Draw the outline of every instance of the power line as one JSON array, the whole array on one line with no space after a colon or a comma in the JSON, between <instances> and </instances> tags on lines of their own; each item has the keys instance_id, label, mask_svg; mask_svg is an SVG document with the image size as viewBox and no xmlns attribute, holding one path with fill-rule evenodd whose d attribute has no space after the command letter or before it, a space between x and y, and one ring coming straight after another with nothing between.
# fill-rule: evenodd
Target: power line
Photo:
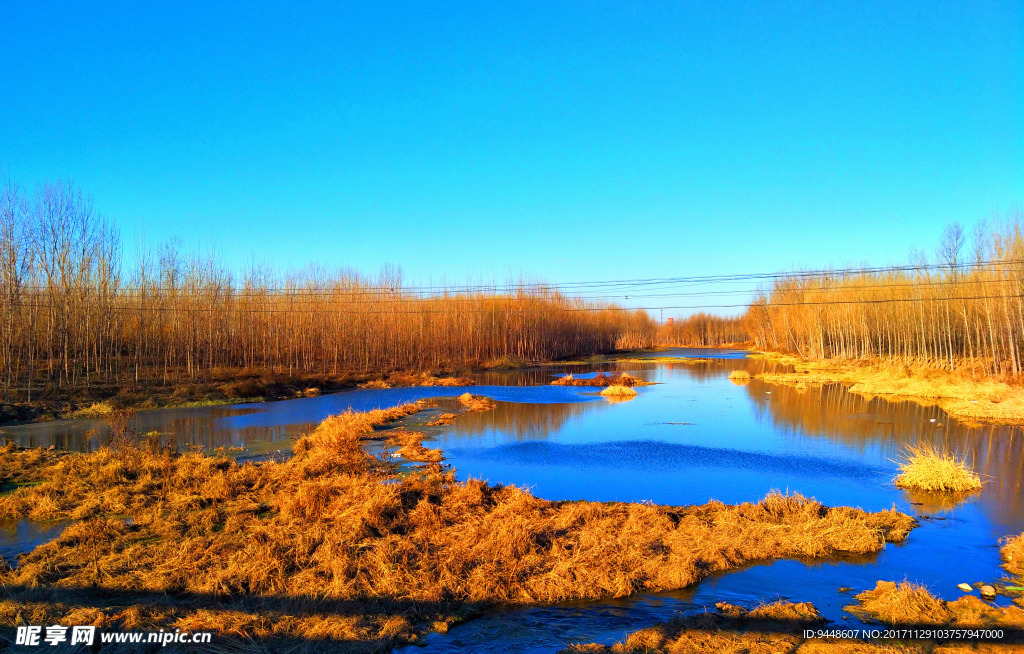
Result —
<instances>
[{"instance_id":1,"label":"power line","mask_svg":"<svg viewBox=\"0 0 1024 654\"><path fill-rule=\"evenodd\" d=\"M711 283L729 283L771 280L814 279L824 277L840 285L854 275L891 273L932 268L963 271L983 267L1018 265L1024 266L1024 261L987 261L968 264L958 264L952 268L948 265L911 266L808 271L792 273L761 273L726 276L680 277L646 281L632 280L588 282L597 285L620 284L621 288L615 292L587 295L564 294L562 290L574 283L554 284L527 284L462 287L427 287L375 286L319 288L306 286L243 288L203 284L175 286L135 285L118 286L107 293L130 293L140 296L156 293L181 293L200 291L220 297L245 297L264 298L270 295L291 294L285 297L332 297L340 295L369 296L364 302L375 302L385 298L389 301L406 301L415 302L427 300L464 301L480 301L478 297L461 298L452 296L471 294L524 295L559 294L568 299L600 301L658 297L696 297L710 295L734 295L757 292L762 289L751 289L695 291L684 293L641 293L628 290L627 284L665 285L669 284L683 286ZM857 288L893 288L983 283L987 280L969 280L947 281L902 282L882 283ZM22 285L21 289L39 291L73 291L73 286L61 284L49 285ZM417 289L438 288L440 292L432 294L417 294ZM828 288L816 289L804 289L805 292L827 292ZM353 303L360 300L345 299Z\"/></svg>"},{"instance_id":2,"label":"power line","mask_svg":"<svg viewBox=\"0 0 1024 654\"><path fill-rule=\"evenodd\" d=\"M902 303L926 303L996 299L1024 299L1022 294L987 295L923 298L897 298L784 302L702 305L623 307L615 305L587 307L556 307L550 310L554 312L588 312L619 311L632 312L643 311L725 309L761 307L768 308L799 306L826 306L855 304L864 305ZM245 315L278 314L288 314L317 315L304 307L280 308L231 308L203 306L189 306L185 307L171 306L146 307L138 306L109 306L101 307L108 310L139 313L148 312L205 313L235 313ZM490 309L468 308L455 310L445 309L424 309L410 310L405 309L353 310L338 309L318 312L340 315L415 315L446 314L457 316L468 314L484 314L535 313L536 307L511 308L504 306ZM31 308L67 308L67 306L55 303L27 302Z\"/></svg>"}]
</instances>

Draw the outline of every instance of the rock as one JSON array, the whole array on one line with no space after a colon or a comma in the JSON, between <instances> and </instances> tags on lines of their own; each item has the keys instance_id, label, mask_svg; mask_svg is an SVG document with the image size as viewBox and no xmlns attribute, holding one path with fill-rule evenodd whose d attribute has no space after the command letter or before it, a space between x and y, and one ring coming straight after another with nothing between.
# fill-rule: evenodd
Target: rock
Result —
<instances>
[{"instance_id":1,"label":"rock","mask_svg":"<svg viewBox=\"0 0 1024 654\"><path fill-rule=\"evenodd\" d=\"M960 583L957 587L964 592L973 592L973 589L969 584L965 583Z\"/></svg>"},{"instance_id":2,"label":"rock","mask_svg":"<svg viewBox=\"0 0 1024 654\"><path fill-rule=\"evenodd\" d=\"M980 593L982 598L989 599L994 599L996 595L996 589L990 585L983 585L980 589Z\"/></svg>"}]
</instances>

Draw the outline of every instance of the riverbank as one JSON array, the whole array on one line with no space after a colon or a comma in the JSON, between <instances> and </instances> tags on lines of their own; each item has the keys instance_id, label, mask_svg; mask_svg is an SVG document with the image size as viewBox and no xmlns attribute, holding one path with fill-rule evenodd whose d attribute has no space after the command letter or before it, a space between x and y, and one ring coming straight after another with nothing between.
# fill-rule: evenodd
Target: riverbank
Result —
<instances>
[{"instance_id":1,"label":"riverbank","mask_svg":"<svg viewBox=\"0 0 1024 654\"><path fill-rule=\"evenodd\" d=\"M757 374L757 378L770 383L791 385L798 388L829 383L846 383L851 392L866 396L876 396L894 401L911 400L930 405L937 405L953 417L966 422L997 424L1024 424L1024 388L990 378L974 379L952 372L922 367L832 359L816 361L775 353L756 353L750 356L793 366L794 372Z\"/></svg>"},{"instance_id":2,"label":"riverbank","mask_svg":"<svg viewBox=\"0 0 1024 654\"><path fill-rule=\"evenodd\" d=\"M93 385L75 389L50 388L40 392L32 402L0 403L0 426L82 417L104 417L119 409L143 410L161 408L195 407L264 402L312 396L357 388L387 388L429 386L463 386L476 385L469 375L490 371L523 369L540 366L558 366L636 362L657 363L667 362L664 358L638 359L637 354L659 352L658 347L647 350L626 350L593 355L585 360L530 361L509 355L486 363L427 370L405 370L381 372L347 372L335 374L290 374L285 371L217 368L205 372L205 379L176 381L167 383L152 381L120 386ZM677 358L671 362L694 363L693 359Z\"/></svg>"},{"instance_id":3,"label":"riverbank","mask_svg":"<svg viewBox=\"0 0 1024 654\"><path fill-rule=\"evenodd\" d=\"M845 610L868 623L902 632L903 637L867 639L861 630L829 623L811 602L780 601L750 609L722 602L717 604L716 611L678 618L634 632L615 645L579 644L564 648L559 654L717 654L721 652L785 652L792 654L838 653L843 654L955 654L961 652L998 652L1018 651L1024 641L1024 596L1017 596L1013 605L1000 607L973 595L971 590L953 602L936 598L927 588L910 583L879 581L873 589L859 593ZM1024 533L1004 543L1001 552L1011 582L1019 589L1024 572ZM914 631L944 634L940 637L909 637ZM988 631L991 636L983 639L976 634Z\"/></svg>"},{"instance_id":4,"label":"riverbank","mask_svg":"<svg viewBox=\"0 0 1024 654\"><path fill-rule=\"evenodd\" d=\"M219 644L249 643L263 649L379 651L417 640L495 604L545 604L686 587L709 575L753 562L782 558L813 560L879 552L887 542L902 542L915 522L900 512L826 507L802 496L773 493L760 502L729 505L718 502L683 507L607 502L540 500L521 488L457 481L418 434L401 428L401 420L424 408L423 404L331 417L293 445L291 458L255 463L196 453L181 454L129 445L82 455L6 448L0 452L0 473L19 480L18 488L0 499L0 517L74 520L60 536L0 570L1 624L93 624L106 629L214 630ZM401 475L390 458L369 456L361 445L370 438L393 443L427 464L411 473Z\"/></svg>"}]
</instances>

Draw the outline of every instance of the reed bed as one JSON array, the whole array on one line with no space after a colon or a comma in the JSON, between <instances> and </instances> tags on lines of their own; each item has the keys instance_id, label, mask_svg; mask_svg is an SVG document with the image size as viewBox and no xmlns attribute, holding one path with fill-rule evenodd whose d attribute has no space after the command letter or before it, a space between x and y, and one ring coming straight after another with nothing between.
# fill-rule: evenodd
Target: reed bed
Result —
<instances>
[{"instance_id":1,"label":"reed bed","mask_svg":"<svg viewBox=\"0 0 1024 654\"><path fill-rule=\"evenodd\" d=\"M900 474L893 480L897 487L913 490L936 492L963 493L980 490L982 486L981 479L967 463L965 459L949 452L942 451L931 443L905 447L899 465Z\"/></svg>"},{"instance_id":2,"label":"reed bed","mask_svg":"<svg viewBox=\"0 0 1024 654\"><path fill-rule=\"evenodd\" d=\"M751 378L751 374L745 370L734 370L729 375L729 379L733 381L742 383L749 382Z\"/></svg>"},{"instance_id":3,"label":"reed bed","mask_svg":"<svg viewBox=\"0 0 1024 654\"><path fill-rule=\"evenodd\" d=\"M369 456L360 444L367 438L387 438L415 450L418 434L380 428L422 409L422 404L332 416L294 444L292 457L284 461L242 462L222 456L174 452L124 443L91 453L59 456L7 447L0 452L0 469L7 475L28 475L36 482L0 498L0 517L75 520L58 538L20 557L18 566L0 569L0 623L68 624L214 631L229 639L255 639L301 651L321 651L329 646L354 651L383 651L491 604L539 604L681 588L712 574L751 562L784 557L815 558L877 552L888 542L903 541L915 522L896 510L871 513L851 508L829 508L802 496L774 493L754 504L669 507L640 504L544 501L519 488L459 481L435 465L401 477L390 460Z\"/></svg>"}]
</instances>

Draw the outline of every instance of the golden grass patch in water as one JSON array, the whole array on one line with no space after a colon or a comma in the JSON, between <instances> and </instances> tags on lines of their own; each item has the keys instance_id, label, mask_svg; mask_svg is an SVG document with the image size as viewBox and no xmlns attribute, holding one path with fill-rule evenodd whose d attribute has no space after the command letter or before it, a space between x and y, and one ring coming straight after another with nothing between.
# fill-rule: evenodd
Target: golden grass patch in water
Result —
<instances>
[{"instance_id":1,"label":"golden grass patch in water","mask_svg":"<svg viewBox=\"0 0 1024 654\"><path fill-rule=\"evenodd\" d=\"M802 630L820 626L825 620L811 603L778 602L748 611L740 607L722 603L718 605L719 613L707 613L678 618L629 634L625 640L610 646L596 644L574 645L562 650L559 654L728 654L775 654L792 651L802 641Z\"/></svg>"},{"instance_id":2,"label":"golden grass patch in water","mask_svg":"<svg viewBox=\"0 0 1024 654\"><path fill-rule=\"evenodd\" d=\"M1013 537L1008 537L1001 548L1000 553L1001 557L1004 562L1004 566L1010 573L1020 577L1024 577L1024 533Z\"/></svg>"},{"instance_id":3,"label":"golden grass patch in water","mask_svg":"<svg viewBox=\"0 0 1024 654\"><path fill-rule=\"evenodd\" d=\"M735 370L729 374L729 379L735 382L745 383L750 381L751 377L750 373L745 370Z\"/></svg>"},{"instance_id":4,"label":"golden grass patch in water","mask_svg":"<svg viewBox=\"0 0 1024 654\"><path fill-rule=\"evenodd\" d=\"M952 602L939 599L923 586L906 581L900 582L878 581L875 588L856 595L857 604L843 609L862 618L892 625L949 626L961 628L1009 628L1018 630L1024 626L1024 609L1017 606L997 607L973 595L966 595Z\"/></svg>"},{"instance_id":5,"label":"golden grass patch in water","mask_svg":"<svg viewBox=\"0 0 1024 654\"><path fill-rule=\"evenodd\" d=\"M953 417L965 421L999 424L1024 424L1024 388L988 378L977 380L952 372L922 367L887 364L872 364L843 360L822 360L812 361L796 360L794 364L795 372L757 374L757 378L770 383L783 384L810 384L843 383L849 385L849 391L870 397L877 396L894 402L909 399L937 405Z\"/></svg>"},{"instance_id":6,"label":"golden grass patch in water","mask_svg":"<svg viewBox=\"0 0 1024 654\"><path fill-rule=\"evenodd\" d=\"M824 619L813 604L781 601L750 610L724 603L717 604L718 612L708 612L674 619L629 634L623 641L612 645L590 644L576 644L561 650L558 654L965 654L969 653L997 654L1019 651L1020 638L1015 628L1011 635L996 643L956 642L941 644L933 640L864 641L855 639L823 638L806 638L805 630L844 630L840 625L826 625Z\"/></svg>"},{"instance_id":7,"label":"golden grass patch in water","mask_svg":"<svg viewBox=\"0 0 1024 654\"><path fill-rule=\"evenodd\" d=\"M902 453L899 465L900 474L894 479L895 486L902 488L921 491L961 493L979 490L982 486L981 480L964 459L952 453L941 451L931 444L921 444L906 447Z\"/></svg>"},{"instance_id":8,"label":"golden grass patch in water","mask_svg":"<svg viewBox=\"0 0 1024 654\"><path fill-rule=\"evenodd\" d=\"M58 457L7 448L0 450L0 468L7 476L30 464L37 483L0 498L0 517L76 519L58 538L20 557L18 567L0 567L0 624L95 624L111 628L213 630L222 641L260 639L267 648L309 653L335 646L349 651L380 651L415 639L433 627L490 604L541 604L675 589L751 562L782 558L814 559L875 552L906 537L915 521L895 510L870 513L847 507L829 508L803 496L772 493L759 503L731 506L716 502L690 507L542 500L519 488L459 481L436 465L399 477L392 462L367 455L361 441L382 436L415 450L419 434L398 429L389 435L374 429L416 412L422 405L332 416L294 443L291 459L244 463L227 457L126 446Z\"/></svg>"},{"instance_id":9,"label":"golden grass patch in water","mask_svg":"<svg viewBox=\"0 0 1024 654\"><path fill-rule=\"evenodd\" d=\"M599 393L603 396L615 398L632 397L638 395L637 391L630 387L621 385L613 385L605 388Z\"/></svg>"},{"instance_id":10,"label":"golden grass patch in water","mask_svg":"<svg viewBox=\"0 0 1024 654\"><path fill-rule=\"evenodd\" d=\"M494 401L487 397L476 395L467 392L458 397L459 401L463 406L466 411L475 412L481 412L493 409L497 405Z\"/></svg>"},{"instance_id":11,"label":"golden grass patch in water","mask_svg":"<svg viewBox=\"0 0 1024 654\"><path fill-rule=\"evenodd\" d=\"M625 373L607 375L603 372L599 372L592 377L586 378L575 377L570 373L551 382L551 385L560 386L591 387L600 387L621 386L632 387L652 384L638 377Z\"/></svg>"},{"instance_id":12,"label":"golden grass patch in water","mask_svg":"<svg viewBox=\"0 0 1024 654\"><path fill-rule=\"evenodd\" d=\"M427 426L446 426L454 423L457 417L455 413L444 412L439 414L433 421L427 422Z\"/></svg>"},{"instance_id":13,"label":"golden grass patch in water","mask_svg":"<svg viewBox=\"0 0 1024 654\"><path fill-rule=\"evenodd\" d=\"M443 460L443 452L439 449L427 448L422 445L422 440L427 436L421 432L402 429L397 429L388 431L387 443L398 447L396 454L407 461L425 463L436 463Z\"/></svg>"},{"instance_id":14,"label":"golden grass patch in water","mask_svg":"<svg viewBox=\"0 0 1024 654\"><path fill-rule=\"evenodd\" d=\"M114 411L111 405L104 402L96 402L89 406L78 409L71 414L71 418L104 418L111 415Z\"/></svg>"}]
</instances>

